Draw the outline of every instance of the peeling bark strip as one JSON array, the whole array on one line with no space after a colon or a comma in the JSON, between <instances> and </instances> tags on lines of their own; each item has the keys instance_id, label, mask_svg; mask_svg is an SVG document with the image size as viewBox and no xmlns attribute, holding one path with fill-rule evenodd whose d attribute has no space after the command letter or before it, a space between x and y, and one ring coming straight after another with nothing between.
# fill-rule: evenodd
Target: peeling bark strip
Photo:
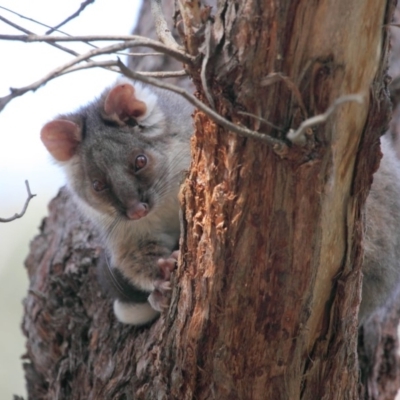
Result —
<instances>
[{"instance_id":1,"label":"peeling bark strip","mask_svg":"<svg viewBox=\"0 0 400 400\"><path fill-rule=\"evenodd\" d=\"M200 44L205 13L198 9L198 1L179 0L185 22L197 24L186 28L190 52L209 54L205 74L216 111L232 121L283 139L286 131L297 128L304 119L324 112L340 95L367 93L365 104L343 103L324 125L315 126L304 147L292 147L283 158L262 143L225 132L199 111L194 115L193 163L181 193L185 230L181 245L182 252L169 312L150 327L137 329L116 323L109 301L102 296L95 275L101 249L92 227L75 214L75 207L64 191L50 204L50 215L43 224L26 263L31 282L25 305L23 328L28 339L25 369L30 399L37 400L219 399L266 400L391 398L399 378L393 348L393 326L383 332L368 330L360 338L364 388L358 388L357 335L357 308L359 303L362 224L361 211L378 161L378 140L390 109L384 85L388 40L384 25L390 21L392 5L383 0L295 0L220 0L211 26L209 49L195 47ZM277 130L255 118L243 116L242 111L264 118L282 130ZM376 353L379 335L385 339L387 354ZM195 84L199 85L201 71L191 70ZM277 72L286 78L272 82L268 79ZM199 86L200 98L207 98ZM371 368L371 359L380 362Z\"/></svg>"}]
</instances>

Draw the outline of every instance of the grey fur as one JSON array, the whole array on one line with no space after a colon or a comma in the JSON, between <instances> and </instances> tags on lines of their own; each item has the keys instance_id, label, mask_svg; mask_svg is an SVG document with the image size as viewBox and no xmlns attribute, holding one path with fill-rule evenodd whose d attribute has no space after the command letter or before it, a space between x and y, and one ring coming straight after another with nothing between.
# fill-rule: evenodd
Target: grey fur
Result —
<instances>
[{"instance_id":1,"label":"grey fur","mask_svg":"<svg viewBox=\"0 0 400 400\"><path fill-rule=\"evenodd\" d=\"M399 287L400 277L400 163L396 156L389 139L385 135L380 142L383 155L378 171L375 173L369 196L366 200L364 250L362 300L359 313L360 325L379 308L390 302Z\"/></svg>"},{"instance_id":2,"label":"grey fur","mask_svg":"<svg viewBox=\"0 0 400 400\"><path fill-rule=\"evenodd\" d=\"M176 94L159 89L147 88L141 84L134 83L134 88L144 88L141 99L145 104L157 95L157 104L145 125L119 124L113 123L108 116L104 116L104 105L106 97L112 88L106 90L99 99L72 114L59 116L58 120L68 120L80 125L83 137L71 159L61 164L67 175L67 183L80 210L96 224L104 238L112 267L117 269L133 287L149 293L152 306L159 312L163 305L157 306L158 292L156 300L152 299L152 293L164 278L157 262L160 258L167 259L173 251L177 249L180 234L178 192L184 171L188 169L190 161L190 139L192 132L192 106ZM138 220L132 220L126 217L127 210L133 201L144 202L149 205L149 214ZM117 316L125 322L136 324L146 323L157 314L148 307L145 318L125 317L119 316L117 310L121 310L125 313L129 307L119 304L113 305ZM138 154L145 154L149 164L139 173L134 173L132 167L133 161ZM93 180L99 180L108 184L109 189L99 193L93 190Z\"/></svg>"}]
</instances>

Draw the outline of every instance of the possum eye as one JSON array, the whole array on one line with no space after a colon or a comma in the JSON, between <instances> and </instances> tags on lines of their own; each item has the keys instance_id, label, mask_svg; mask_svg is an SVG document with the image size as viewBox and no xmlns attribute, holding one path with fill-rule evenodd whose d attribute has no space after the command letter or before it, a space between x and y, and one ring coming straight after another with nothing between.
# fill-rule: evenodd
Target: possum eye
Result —
<instances>
[{"instance_id":1,"label":"possum eye","mask_svg":"<svg viewBox=\"0 0 400 400\"><path fill-rule=\"evenodd\" d=\"M134 164L135 169L135 173L136 172L140 170L146 166L147 162L147 158L146 156L141 154L142 155L138 155L135 160L135 166Z\"/></svg>"},{"instance_id":2,"label":"possum eye","mask_svg":"<svg viewBox=\"0 0 400 400\"><path fill-rule=\"evenodd\" d=\"M138 124L136 120L137 119L135 119L131 117L130 117L125 121L124 121L128 126L133 127L137 126Z\"/></svg>"},{"instance_id":3,"label":"possum eye","mask_svg":"<svg viewBox=\"0 0 400 400\"><path fill-rule=\"evenodd\" d=\"M100 192L105 190L109 188L108 187L107 184L101 181L97 180L93 180L92 183L93 188L96 192Z\"/></svg>"}]
</instances>

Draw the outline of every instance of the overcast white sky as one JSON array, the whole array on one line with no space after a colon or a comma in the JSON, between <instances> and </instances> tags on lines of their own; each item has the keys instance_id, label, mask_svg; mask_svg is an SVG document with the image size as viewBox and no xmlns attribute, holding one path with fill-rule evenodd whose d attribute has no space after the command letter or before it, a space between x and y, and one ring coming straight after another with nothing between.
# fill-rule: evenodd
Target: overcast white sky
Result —
<instances>
[{"instance_id":1,"label":"overcast white sky","mask_svg":"<svg viewBox=\"0 0 400 400\"><path fill-rule=\"evenodd\" d=\"M38 195L32 200L25 218L6 224L0 224L0 315L2 327L0 331L0 399L11 399L13 394L24 395L23 374L19 357L24 351L24 341L20 333L20 323L22 316L21 298L26 294L26 274L23 268L23 261L27 254L29 241L36 233L41 220L45 214L48 201L56 194L64 179L57 167L52 164L39 138L41 126L59 113L71 111L95 97L109 84L117 78L116 74L98 69L93 69L66 75L52 81L34 93L28 93L11 101L0 114L0 217L8 217L20 211L26 197L24 180L29 179L32 192ZM1 67L0 96L8 95L10 87L21 87L34 82L56 67L73 57L44 43L34 44L0 41ZM92 34L128 34L132 29L141 0L96 0L94 4L89 5L79 17L60 29L71 34L77 35ZM56 1L44 0L1 0L0 5L51 26L58 24L78 9L83 0ZM0 8L0 15L37 34L44 34L46 28L16 16ZM19 34L21 33L0 21L0 34ZM88 47L84 45L64 44L80 52L88 51Z\"/></svg>"}]
</instances>

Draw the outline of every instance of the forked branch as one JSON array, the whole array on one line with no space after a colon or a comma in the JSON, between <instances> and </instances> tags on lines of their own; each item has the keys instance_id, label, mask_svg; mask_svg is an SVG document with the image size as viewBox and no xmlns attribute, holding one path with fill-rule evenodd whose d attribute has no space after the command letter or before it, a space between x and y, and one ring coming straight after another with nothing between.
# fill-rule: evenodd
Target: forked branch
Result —
<instances>
[{"instance_id":1,"label":"forked branch","mask_svg":"<svg viewBox=\"0 0 400 400\"><path fill-rule=\"evenodd\" d=\"M326 122L328 118L337 108L340 105L347 102L356 102L363 105L364 99L364 95L360 94L351 94L339 97L324 113L311 117L302 122L297 130L291 129L287 135L287 139L288 139L293 143L301 145L305 143L305 134L306 130L316 125Z\"/></svg>"},{"instance_id":2,"label":"forked branch","mask_svg":"<svg viewBox=\"0 0 400 400\"><path fill-rule=\"evenodd\" d=\"M13 221L16 219L20 218L24 215L26 211L28 206L31 199L36 196L36 194L32 194L30 188L28 180L25 180L25 183L27 191L27 195L28 195L23 208L21 212L19 213L17 213L13 216L9 218L0 218L0 222L4 223Z\"/></svg>"}]
</instances>

